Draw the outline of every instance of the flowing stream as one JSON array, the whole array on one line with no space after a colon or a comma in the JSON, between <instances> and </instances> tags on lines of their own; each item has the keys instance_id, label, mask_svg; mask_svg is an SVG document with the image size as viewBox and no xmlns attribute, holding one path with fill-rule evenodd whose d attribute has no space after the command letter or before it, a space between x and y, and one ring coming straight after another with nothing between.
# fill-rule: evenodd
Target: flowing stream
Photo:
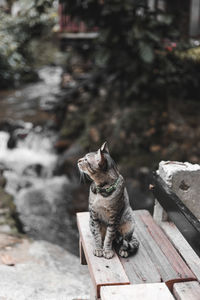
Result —
<instances>
[{"instance_id":1,"label":"flowing stream","mask_svg":"<svg viewBox=\"0 0 200 300\"><path fill-rule=\"evenodd\" d=\"M39 70L39 74L41 81L28 85L1 98L0 103L1 107L0 116L0 167L7 181L6 187L6 191L13 196L16 205L20 220L23 225L23 230L32 237L38 239L44 239L60 245L75 253L74 245L77 241L77 235L74 224L74 220L69 212L71 197L71 192L75 184L68 179L66 175L54 176L54 172L58 158L53 146L57 138L56 125L56 115L54 108L59 102L62 97L62 92L60 89L60 82L62 70L60 67L45 67Z\"/></svg>"},{"instance_id":2,"label":"flowing stream","mask_svg":"<svg viewBox=\"0 0 200 300\"><path fill-rule=\"evenodd\" d=\"M0 120L10 119L13 120L23 120L29 122L37 122L37 123L48 120L50 117L45 115L44 111L49 110L58 102L62 93L60 89L60 81L62 70L60 67L52 67L48 66L40 69L38 72L39 78L41 79L38 83L29 84L20 89L13 91L11 91L7 97L2 97L0 94L0 103L1 107L0 114Z\"/></svg>"}]
</instances>

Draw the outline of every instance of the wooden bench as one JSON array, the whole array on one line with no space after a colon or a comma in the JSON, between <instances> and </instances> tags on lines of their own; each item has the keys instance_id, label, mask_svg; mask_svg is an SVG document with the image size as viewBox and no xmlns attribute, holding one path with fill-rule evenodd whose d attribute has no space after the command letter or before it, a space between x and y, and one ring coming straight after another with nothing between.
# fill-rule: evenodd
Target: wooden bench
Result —
<instances>
[{"instance_id":1,"label":"wooden bench","mask_svg":"<svg viewBox=\"0 0 200 300\"><path fill-rule=\"evenodd\" d=\"M199 300L200 298L200 286L199 282L195 281L191 282L178 283L174 284L173 291L173 293L176 299L179 300Z\"/></svg>"},{"instance_id":2,"label":"wooden bench","mask_svg":"<svg viewBox=\"0 0 200 300\"><path fill-rule=\"evenodd\" d=\"M177 227L199 257L200 257L200 222L177 195L175 194L156 172L152 175L150 187L155 197L156 201L154 212L154 218L157 223L170 219Z\"/></svg>"},{"instance_id":3,"label":"wooden bench","mask_svg":"<svg viewBox=\"0 0 200 300\"><path fill-rule=\"evenodd\" d=\"M129 300L133 299L152 300L175 300L173 299L180 300L200 300L200 285L196 280L191 282L175 283L173 289L172 294L164 283L143 284L137 285L122 286L118 286L102 287L101 290L101 299L104 300Z\"/></svg>"},{"instance_id":4,"label":"wooden bench","mask_svg":"<svg viewBox=\"0 0 200 300\"><path fill-rule=\"evenodd\" d=\"M82 264L88 264L89 269L92 282L92 288L94 292L92 297L95 299L102 297L102 299L108 299L106 295L113 292L114 286L118 291L118 286L126 285L123 289L124 292L127 288L127 293L133 289L135 294L138 286L138 292L142 289L142 285L146 284L149 288L149 284L165 284L172 293L175 282L176 283L191 281L189 282L200 280L200 259L177 229L174 224L168 222L164 222L159 226L153 219L149 212L145 210L134 211L136 224L135 235L140 243L140 247L138 251L135 255L125 259L120 257L116 254L111 260L95 257L93 253L94 244L92 235L89 228L89 212L77 213L77 219L80 238L80 255ZM106 285L107 289L101 289ZM113 289L108 292L109 287ZM142 297L137 299L148 299ZM134 285L134 288L127 286ZM126 299L124 296L120 299ZM118 298L113 297L113 300Z\"/></svg>"},{"instance_id":5,"label":"wooden bench","mask_svg":"<svg viewBox=\"0 0 200 300\"><path fill-rule=\"evenodd\" d=\"M102 287L101 292L101 299L104 300L126 300L139 299L146 300L144 299L153 300L174 300L174 298L167 287L164 283L154 283L152 284L142 284L138 285L120 286Z\"/></svg>"}]
</instances>

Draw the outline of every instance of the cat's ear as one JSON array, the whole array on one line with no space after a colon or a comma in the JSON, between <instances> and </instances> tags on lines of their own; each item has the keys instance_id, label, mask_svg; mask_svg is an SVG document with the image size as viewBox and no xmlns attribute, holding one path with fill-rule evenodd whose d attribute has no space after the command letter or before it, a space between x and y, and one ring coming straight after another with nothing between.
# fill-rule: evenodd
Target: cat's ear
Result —
<instances>
[{"instance_id":1,"label":"cat's ear","mask_svg":"<svg viewBox=\"0 0 200 300\"><path fill-rule=\"evenodd\" d=\"M107 153L109 153L108 145L107 142L103 142L105 143L100 147L102 148L100 148L102 152Z\"/></svg>"},{"instance_id":2,"label":"cat's ear","mask_svg":"<svg viewBox=\"0 0 200 300\"><path fill-rule=\"evenodd\" d=\"M106 165L106 160L103 154L103 151L100 149L102 148L100 148L97 153L98 164L100 168L104 168Z\"/></svg>"}]
</instances>

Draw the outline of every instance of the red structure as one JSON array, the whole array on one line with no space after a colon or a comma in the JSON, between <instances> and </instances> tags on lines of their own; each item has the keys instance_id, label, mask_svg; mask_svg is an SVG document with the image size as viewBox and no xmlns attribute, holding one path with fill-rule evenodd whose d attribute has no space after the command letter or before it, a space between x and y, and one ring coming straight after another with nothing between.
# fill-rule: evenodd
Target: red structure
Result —
<instances>
[{"instance_id":1,"label":"red structure","mask_svg":"<svg viewBox=\"0 0 200 300\"><path fill-rule=\"evenodd\" d=\"M65 14L62 4L59 4L59 18L60 32L65 33L81 33L96 32L98 31L97 28L89 29L88 28L84 22L77 19L71 19L71 17L70 16Z\"/></svg>"}]
</instances>

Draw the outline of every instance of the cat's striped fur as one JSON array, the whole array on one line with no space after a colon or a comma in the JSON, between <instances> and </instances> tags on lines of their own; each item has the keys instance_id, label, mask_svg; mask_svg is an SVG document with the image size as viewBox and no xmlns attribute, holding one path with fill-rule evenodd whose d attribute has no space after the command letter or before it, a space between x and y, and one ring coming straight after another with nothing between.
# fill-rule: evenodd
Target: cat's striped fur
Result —
<instances>
[{"instance_id":1,"label":"cat's striped fur","mask_svg":"<svg viewBox=\"0 0 200 300\"><path fill-rule=\"evenodd\" d=\"M89 197L90 224L90 228L95 240L95 244L94 255L101 257L102 256L108 259L113 257L114 254L113 249L113 242L118 242L119 254L123 257L127 257L132 253L136 252L139 246L139 243L133 235L134 227L134 221L132 208L130 207L129 200L123 177L120 175L118 170L111 157L106 143L105 142L97 152L92 152L87 154L78 161L78 166L81 172L83 172L88 175L94 181L91 185Z\"/></svg>"}]
</instances>

